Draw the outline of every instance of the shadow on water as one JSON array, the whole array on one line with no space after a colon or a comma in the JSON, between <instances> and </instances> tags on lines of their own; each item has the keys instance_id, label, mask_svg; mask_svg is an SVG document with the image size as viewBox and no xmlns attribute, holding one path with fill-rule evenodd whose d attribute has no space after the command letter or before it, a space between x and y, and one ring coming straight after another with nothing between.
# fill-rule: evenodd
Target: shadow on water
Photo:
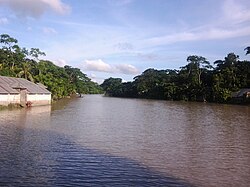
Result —
<instances>
[{"instance_id":1,"label":"shadow on water","mask_svg":"<svg viewBox=\"0 0 250 187\"><path fill-rule=\"evenodd\" d=\"M0 186L87 186L171 186L191 186L191 185L177 178L164 176L164 175L151 170L130 159L105 154L99 151L83 147L72 141L65 135L54 132L36 129L23 128L11 126L11 136L5 136L1 133L0 140L1 141L0 150L1 154L0 159Z\"/></svg>"}]
</instances>

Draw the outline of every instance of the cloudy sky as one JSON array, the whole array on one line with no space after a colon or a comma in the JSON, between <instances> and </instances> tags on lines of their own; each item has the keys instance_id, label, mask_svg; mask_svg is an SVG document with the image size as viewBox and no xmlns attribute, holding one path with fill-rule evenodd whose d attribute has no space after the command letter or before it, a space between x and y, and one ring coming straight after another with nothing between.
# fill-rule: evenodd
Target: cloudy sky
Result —
<instances>
[{"instance_id":1,"label":"cloudy sky","mask_svg":"<svg viewBox=\"0 0 250 187\"><path fill-rule=\"evenodd\" d=\"M249 56L245 56L244 48L250 45L250 0L244 0L0 0L0 34L6 33L18 40L20 46L29 48L34 47L39 48L47 54L46 58L61 66L68 65L79 68L93 80L101 83L105 78L114 77L121 77L125 81L129 81L148 68L165 69L177 69L186 64L187 55L198 55L206 57L211 63L218 59L222 59L230 52L234 52L239 55L241 59L249 59Z\"/></svg>"}]
</instances>

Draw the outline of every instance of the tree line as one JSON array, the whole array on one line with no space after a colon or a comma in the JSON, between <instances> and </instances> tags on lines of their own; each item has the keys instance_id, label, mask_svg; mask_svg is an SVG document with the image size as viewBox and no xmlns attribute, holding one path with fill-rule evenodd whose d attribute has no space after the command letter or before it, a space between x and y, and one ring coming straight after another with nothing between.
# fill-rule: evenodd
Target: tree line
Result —
<instances>
[{"instance_id":1,"label":"tree line","mask_svg":"<svg viewBox=\"0 0 250 187\"><path fill-rule=\"evenodd\" d=\"M40 60L40 56L45 56L45 53L36 48L27 49L18 45L18 40L12 37L7 34L2 34L0 37L0 43L1 47L0 52L0 76L6 76L24 78L33 82L37 83L41 83L45 85L49 91L51 91L53 99L59 99L70 95L75 93L84 94L91 94L102 93L102 88L98 84L94 82L83 73L80 69L72 67L67 65L63 67L59 67L52 62L47 60Z\"/></svg>"},{"instance_id":2,"label":"tree line","mask_svg":"<svg viewBox=\"0 0 250 187\"><path fill-rule=\"evenodd\" d=\"M178 70L174 69L158 70L150 68L146 70L140 75L136 76L132 82L127 82L123 83L121 78L112 78L105 79L101 85L107 96L156 99L173 100L198 101L202 101L226 103L231 101L232 95L235 92L243 88L250 88L250 61L245 60L241 61L238 55L230 53L222 60L216 60L213 67L205 57L193 55L187 57L187 64ZM250 53L250 47L246 47L246 55Z\"/></svg>"}]
</instances>

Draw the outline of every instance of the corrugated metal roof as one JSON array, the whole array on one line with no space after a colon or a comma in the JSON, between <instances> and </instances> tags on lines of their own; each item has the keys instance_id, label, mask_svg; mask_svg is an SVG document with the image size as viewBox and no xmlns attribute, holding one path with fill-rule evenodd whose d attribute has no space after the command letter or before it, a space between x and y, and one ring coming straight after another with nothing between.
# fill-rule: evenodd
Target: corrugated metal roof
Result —
<instances>
[{"instance_id":1,"label":"corrugated metal roof","mask_svg":"<svg viewBox=\"0 0 250 187\"><path fill-rule=\"evenodd\" d=\"M3 94L8 94L9 92L1 86L1 82L0 85L0 93Z\"/></svg>"},{"instance_id":2,"label":"corrugated metal roof","mask_svg":"<svg viewBox=\"0 0 250 187\"><path fill-rule=\"evenodd\" d=\"M18 78L10 77L0 76L0 93L5 94L7 93L14 94L20 93L15 89L20 88L26 88L28 93L33 94L50 94L50 92L42 86L34 83L22 78Z\"/></svg>"},{"instance_id":3,"label":"corrugated metal roof","mask_svg":"<svg viewBox=\"0 0 250 187\"><path fill-rule=\"evenodd\" d=\"M27 87L21 84L16 82L17 83L15 83L10 86L14 89L27 89Z\"/></svg>"},{"instance_id":4,"label":"corrugated metal roof","mask_svg":"<svg viewBox=\"0 0 250 187\"><path fill-rule=\"evenodd\" d=\"M4 93L4 94L8 93L12 94L16 94L20 93L16 90L12 88L11 87L9 84L2 79L2 76L0 76L0 86L1 90L0 88L0 93Z\"/></svg>"},{"instance_id":5,"label":"corrugated metal roof","mask_svg":"<svg viewBox=\"0 0 250 187\"><path fill-rule=\"evenodd\" d=\"M238 97L244 97L242 96L248 92L250 92L250 88L244 88L238 91L233 93L232 96L233 97L237 98Z\"/></svg>"}]
</instances>

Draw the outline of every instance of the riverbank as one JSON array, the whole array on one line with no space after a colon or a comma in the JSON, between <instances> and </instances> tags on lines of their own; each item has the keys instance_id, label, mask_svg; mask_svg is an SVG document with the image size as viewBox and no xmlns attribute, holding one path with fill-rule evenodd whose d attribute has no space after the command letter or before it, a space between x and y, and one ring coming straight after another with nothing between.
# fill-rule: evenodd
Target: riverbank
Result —
<instances>
[{"instance_id":1,"label":"riverbank","mask_svg":"<svg viewBox=\"0 0 250 187\"><path fill-rule=\"evenodd\" d=\"M241 99L232 99L227 102L213 102L205 100L177 100L171 99L155 98L150 98L138 97L134 97L118 96L112 96L108 94L104 94L105 97L123 98L139 99L150 100L154 100L171 101L182 102L199 103L203 103L220 104L236 105L249 106L250 106L250 98L245 99L239 98Z\"/></svg>"},{"instance_id":2,"label":"riverbank","mask_svg":"<svg viewBox=\"0 0 250 187\"><path fill-rule=\"evenodd\" d=\"M24 108L19 104L10 104L7 106L0 105L0 112L2 110L11 109L15 109Z\"/></svg>"}]
</instances>

